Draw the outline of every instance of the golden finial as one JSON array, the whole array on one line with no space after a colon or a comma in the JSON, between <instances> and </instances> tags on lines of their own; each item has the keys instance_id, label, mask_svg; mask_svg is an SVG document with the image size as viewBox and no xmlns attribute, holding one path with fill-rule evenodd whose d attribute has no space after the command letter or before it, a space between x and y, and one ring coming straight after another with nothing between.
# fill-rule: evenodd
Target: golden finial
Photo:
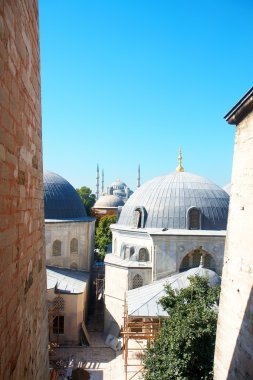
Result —
<instances>
[{"instance_id":1,"label":"golden finial","mask_svg":"<svg viewBox=\"0 0 253 380\"><path fill-rule=\"evenodd\" d=\"M178 162L179 163L177 169L176 167L176 171L180 172L184 172L184 169L182 165L182 153L181 146L179 149Z\"/></svg>"}]
</instances>

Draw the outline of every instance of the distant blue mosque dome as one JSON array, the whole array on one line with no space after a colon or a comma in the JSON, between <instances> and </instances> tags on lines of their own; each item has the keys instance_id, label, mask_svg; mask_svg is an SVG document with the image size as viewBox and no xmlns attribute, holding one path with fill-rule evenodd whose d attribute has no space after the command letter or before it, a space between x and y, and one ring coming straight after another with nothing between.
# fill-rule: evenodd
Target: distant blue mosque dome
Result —
<instances>
[{"instance_id":1,"label":"distant blue mosque dome","mask_svg":"<svg viewBox=\"0 0 253 380\"><path fill-rule=\"evenodd\" d=\"M81 199L77 192L71 184L65 179L59 175L55 173L48 171L44 171L43 177L44 187L44 203L45 219L77 219L82 218L87 216L85 208Z\"/></svg>"},{"instance_id":2,"label":"distant blue mosque dome","mask_svg":"<svg viewBox=\"0 0 253 380\"><path fill-rule=\"evenodd\" d=\"M143 227L146 228L187 229L187 215L192 208L198 209L201 214L201 230L226 230L229 204L229 195L221 188L207 179L190 173L179 171L155 178L147 182L137 189L127 201L123 207L117 225L132 227L135 210L141 209L144 216Z\"/></svg>"}]
</instances>

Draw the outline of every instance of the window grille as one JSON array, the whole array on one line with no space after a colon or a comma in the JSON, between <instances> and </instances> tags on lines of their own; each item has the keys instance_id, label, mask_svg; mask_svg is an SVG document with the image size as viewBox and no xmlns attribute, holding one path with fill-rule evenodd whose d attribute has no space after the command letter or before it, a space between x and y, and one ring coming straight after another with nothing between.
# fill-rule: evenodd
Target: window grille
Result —
<instances>
[{"instance_id":1,"label":"window grille","mask_svg":"<svg viewBox=\"0 0 253 380\"><path fill-rule=\"evenodd\" d=\"M143 278L138 274L136 274L133 278L133 285L132 287L133 289L143 286Z\"/></svg>"}]
</instances>

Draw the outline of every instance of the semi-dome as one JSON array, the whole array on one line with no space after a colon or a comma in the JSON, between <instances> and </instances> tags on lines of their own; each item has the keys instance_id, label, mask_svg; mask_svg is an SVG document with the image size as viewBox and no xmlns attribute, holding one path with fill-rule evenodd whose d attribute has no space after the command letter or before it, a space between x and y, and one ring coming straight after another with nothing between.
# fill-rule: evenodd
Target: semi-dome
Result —
<instances>
[{"instance_id":1,"label":"semi-dome","mask_svg":"<svg viewBox=\"0 0 253 380\"><path fill-rule=\"evenodd\" d=\"M119 197L114 195L103 195L98 199L93 207L94 208L100 208L117 207L122 206L125 204L123 200Z\"/></svg>"},{"instance_id":2,"label":"semi-dome","mask_svg":"<svg viewBox=\"0 0 253 380\"><path fill-rule=\"evenodd\" d=\"M207 179L190 173L180 171L176 171L167 175L157 177L147 182L135 191L126 203L121 212L118 224L132 227L136 218L135 211L139 211L143 219L140 227L151 228L174 229L189 229L188 222L189 211L196 208L200 214L201 220L201 230L226 230L229 201L229 195L221 188Z\"/></svg>"},{"instance_id":3,"label":"semi-dome","mask_svg":"<svg viewBox=\"0 0 253 380\"><path fill-rule=\"evenodd\" d=\"M44 171L43 177L44 185L44 201L45 219L73 219L82 218L87 216L83 203L80 197L77 192L71 184L65 179L59 175L55 173L48 171Z\"/></svg>"}]
</instances>

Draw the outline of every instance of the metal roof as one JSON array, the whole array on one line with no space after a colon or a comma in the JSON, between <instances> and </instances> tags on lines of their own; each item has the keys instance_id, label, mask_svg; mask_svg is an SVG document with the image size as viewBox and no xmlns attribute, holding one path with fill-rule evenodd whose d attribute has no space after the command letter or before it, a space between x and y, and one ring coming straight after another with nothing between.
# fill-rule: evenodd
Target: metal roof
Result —
<instances>
[{"instance_id":1,"label":"metal roof","mask_svg":"<svg viewBox=\"0 0 253 380\"><path fill-rule=\"evenodd\" d=\"M81 271L55 267L48 266L46 270L47 274L47 290L52 289L56 287L60 293L75 294L79 294L84 292L87 283L89 279L89 273Z\"/></svg>"},{"instance_id":2,"label":"metal roof","mask_svg":"<svg viewBox=\"0 0 253 380\"><path fill-rule=\"evenodd\" d=\"M173 289L180 289L189 286L189 281L188 277L196 275L207 277L211 286L218 285L220 284L220 277L214 272L208 269L201 267L196 267L184 272L173 275L152 283L151 284L134 289L128 291L128 315L133 316L145 317L168 316L167 311L166 313L158 302L160 298L166 295L164 288L165 284L170 284Z\"/></svg>"},{"instance_id":3,"label":"metal roof","mask_svg":"<svg viewBox=\"0 0 253 380\"><path fill-rule=\"evenodd\" d=\"M87 215L82 201L76 190L74 188L68 181L59 175L55 173L48 171L44 171L44 201L45 219L70 219L86 217Z\"/></svg>"},{"instance_id":4,"label":"metal roof","mask_svg":"<svg viewBox=\"0 0 253 380\"><path fill-rule=\"evenodd\" d=\"M147 182L135 191L123 207L119 218L118 225L127 226L132 227L133 213L136 208L143 207L146 213L145 219L144 228L187 229L187 211L192 207L196 207L201 211L202 217L202 230L226 230L229 201L229 195L221 188L207 179L187 172L174 172L169 174L155 178Z\"/></svg>"}]
</instances>

